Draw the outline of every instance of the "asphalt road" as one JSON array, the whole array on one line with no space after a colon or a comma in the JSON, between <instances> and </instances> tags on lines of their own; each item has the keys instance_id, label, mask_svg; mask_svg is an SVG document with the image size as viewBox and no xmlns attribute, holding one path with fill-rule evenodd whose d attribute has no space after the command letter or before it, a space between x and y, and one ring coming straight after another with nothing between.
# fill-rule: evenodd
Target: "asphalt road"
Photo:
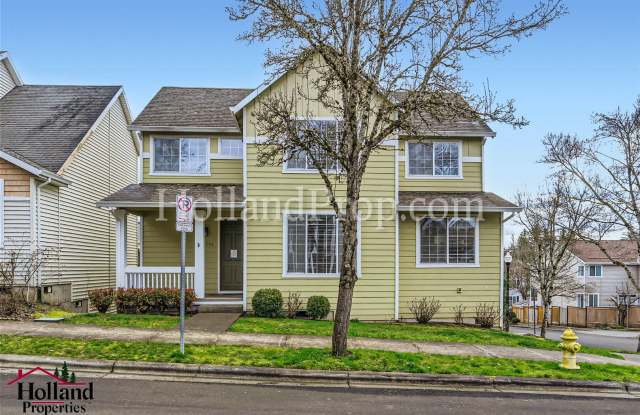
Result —
<instances>
[{"instance_id":1,"label":"asphalt road","mask_svg":"<svg viewBox=\"0 0 640 415\"><path fill-rule=\"evenodd\" d=\"M566 414L616 414L633 413L638 407L638 400L591 398L568 398L537 395L517 395L485 392L477 393L467 393L448 391L407 391L376 389L343 389L312 387L285 387L250 385L177 382L154 380L94 379L95 400L87 405L87 414L278 414L364 414L368 415L382 413L395 414L516 414L520 415L561 413ZM5 385L12 376L0 375L0 414L4 415L24 413L16 399L17 387ZM83 376L78 381L91 380Z\"/></svg>"},{"instance_id":2,"label":"asphalt road","mask_svg":"<svg viewBox=\"0 0 640 415\"><path fill-rule=\"evenodd\" d=\"M574 329L579 337L578 342L586 346L606 348L617 351L626 352L636 352L638 345L638 338L640 335L639 331L600 330L586 330ZM554 328L548 328L546 338L560 341L560 337L564 329L552 327ZM533 329L524 327L511 327L511 331L515 333L533 333ZM539 327L537 327L536 331L539 336Z\"/></svg>"}]
</instances>

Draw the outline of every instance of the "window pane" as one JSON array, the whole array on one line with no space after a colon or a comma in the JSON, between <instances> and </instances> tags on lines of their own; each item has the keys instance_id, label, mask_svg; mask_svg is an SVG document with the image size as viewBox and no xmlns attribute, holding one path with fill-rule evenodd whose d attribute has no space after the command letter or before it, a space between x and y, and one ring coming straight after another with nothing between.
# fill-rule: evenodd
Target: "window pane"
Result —
<instances>
[{"instance_id":1,"label":"window pane","mask_svg":"<svg viewBox=\"0 0 640 415\"><path fill-rule=\"evenodd\" d=\"M584 276L584 266L578 266L578 268L577 275L580 276Z\"/></svg>"},{"instance_id":2,"label":"window pane","mask_svg":"<svg viewBox=\"0 0 640 415\"><path fill-rule=\"evenodd\" d=\"M589 266L589 276L594 277L598 277L602 276L602 267L598 265L591 265L593 266Z\"/></svg>"},{"instance_id":3,"label":"window pane","mask_svg":"<svg viewBox=\"0 0 640 415\"><path fill-rule=\"evenodd\" d=\"M598 307L599 305L599 295L597 294L589 294L589 307Z\"/></svg>"},{"instance_id":4,"label":"window pane","mask_svg":"<svg viewBox=\"0 0 640 415\"><path fill-rule=\"evenodd\" d=\"M242 157L243 154L242 141L241 139L234 139L220 138L219 143L220 147L219 152L221 155L238 157Z\"/></svg>"},{"instance_id":5,"label":"window pane","mask_svg":"<svg viewBox=\"0 0 640 415\"><path fill-rule=\"evenodd\" d=\"M454 218L449 221L449 263L475 263L475 221L472 219Z\"/></svg>"},{"instance_id":6,"label":"window pane","mask_svg":"<svg viewBox=\"0 0 640 415\"><path fill-rule=\"evenodd\" d=\"M314 274L328 274L337 272L337 264L336 245L337 241L335 216L331 215L307 216L307 272Z\"/></svg>"},{"instance_id":7,"label":"window pane","mask_svg":"<svg viewBox=\"0 0 640 415\"><path fill-rule=\"evenodd\" d=\"M577 294L576 299L576 303L577 307L581 307L580 308L584 307L584 294Z\"/></svg>"},{"instance_id":8,"label":"window pane","mask_svg":"<svg viewBox=\"0 0 640 415\"><path fill-rule=\"evenodd\" d=\"M289 215L287 221L288 242L287 251L287 272L294 273L305 273L305 219L304 215Z\"/></svg>"},{"instance_id":9,"label":"window pane","mask_svg":"<svg viewBox=\"0 0 640 415\"><path fill-rule=\"evenodd\" d=\"M434 175L445 176L455 176L459 175L459 150L458 152L459 145L456 143L435 143L435 164Z\"/></svg>"},{"instance_id":10,"label":"window pane","mask_svg":"<svg viewBox=\"0 0 640 415\"><path fill-rule=\"evenodd\" d=\"M409 155L408 153L409 173L411 175L433 175L433 143L408 143Z\"/></svg>"},{"instance_id":11,"label":"window pane","mask_svg":"<svg viewBox=\"0 0 640 415\"><path fill-rule=\"evenodd\" d=\"M154 172L179 172L179 163L180 141L179 139L160 139L154 138L153 142L154 144Z\"/></svg>"},{"instance_id":12,"label":"window pane","mask_svg":"<svg viewBox=\"0 0 640 415\"><path fill-rule=\"evenodd\" d=\"M318 138L329 141L335 145L339 145L339 136L342 132L341 123L335 120L305 120L299 122L299 134L307 134L310 140L317 140ZM291 156L285 165L289 169L301 169L313 171L316 169L311 156L305 151L300 150ZM337 169L337 161L331 157L322 148L318 148L313 154L313 158L319 161L319 164L328 171Z\"/></svg>"},{"instance_id":13,"label":"window pane","mask_svg":"<svg viewBox=\"0 0 640 415\"><path fill-rule=\"evenodd\" d=\"M208 169L207 168L209 161L209 143L208 139L181 139L180 144L180 171L187 173L206 173Z\"/></svg>"},{"instance_id":14,"label":"window pane","mask_svg":"<svg viewBox=\"0 0 640 415\"><path fill-rule=\"evenodd\" d=\"M420 235L421 239L420 244L420 261L423 263L447 263L447 253L446 249L447 239L447 224L446 219L439 219L425 218L420 223Z\"/></svg>"}]
</instances>

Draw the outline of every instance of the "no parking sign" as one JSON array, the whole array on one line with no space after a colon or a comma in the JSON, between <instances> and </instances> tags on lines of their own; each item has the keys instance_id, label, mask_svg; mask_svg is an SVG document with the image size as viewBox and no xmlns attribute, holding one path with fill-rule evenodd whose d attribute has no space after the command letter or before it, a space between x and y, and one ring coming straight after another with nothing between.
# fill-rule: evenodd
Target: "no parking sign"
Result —
<instances>
[{"instance_id":1,"label":"no parking sign","mask_svg":"<svg viewBox=\"0 0 640 415\"><path fill-rule=\"evenodd\" d=\"M193 197L180 194L176 198L176 230L179 232L193 232Z\"/></svg>"}]
</instances>

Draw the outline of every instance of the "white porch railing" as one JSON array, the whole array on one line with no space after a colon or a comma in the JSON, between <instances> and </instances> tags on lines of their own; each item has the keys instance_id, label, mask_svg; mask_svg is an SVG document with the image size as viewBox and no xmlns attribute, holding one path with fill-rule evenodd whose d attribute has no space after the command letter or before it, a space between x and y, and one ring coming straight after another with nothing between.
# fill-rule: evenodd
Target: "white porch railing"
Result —
<instances>
[{"instance_id":1,"label":"white porch railing","mask_svg":"<svg viewBox=\"0 0 640 415\"><path fill-rule=\"evenodd\" d=\"M144 267L126 266L125 271L125 288L180 288L180 267ZM195 289L195 267L185 267L186 279L186 289Z\"/></svg>"}]
</instances>

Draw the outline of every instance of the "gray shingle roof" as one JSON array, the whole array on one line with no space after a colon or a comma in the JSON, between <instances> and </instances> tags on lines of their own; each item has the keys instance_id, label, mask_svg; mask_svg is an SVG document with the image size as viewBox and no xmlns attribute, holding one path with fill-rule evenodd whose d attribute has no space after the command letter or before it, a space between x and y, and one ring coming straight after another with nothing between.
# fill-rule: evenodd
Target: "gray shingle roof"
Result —
<instances>
[{"instance_id":1,"label":"gray shingle roof","mask_svg":"<svg viewBox=\"0 0 640 415\"><path fill-rule=\"evenodd\" d=\"M490 192L442 192L420 191L401 191L399 194L399 207L403 210L409 210L414 209L422 211L427 210L439 211L448 210L457 210L463 212L469 207L469 211L516 211L521 209L518 206L499 196Z\"/></svg>"},{"instance_id":2,"label":"gray shingle roof","mask_svg":"<svg viewBox=\"0 0 640 415\"><path fill-rule=\"evenodd\" d=\"M234 204L243 202L243 185L208 184L169 184L143 183L129 185L101 200L97 203L97 207L158 207L162 204L164 206L175 206L175 201L176 195L184 193L193 197L195 206L202 206L222 204Z\"/></svg>"},{"instance_id":3,"label":"gray shingle roof","mask_svg":"<svg viewBox=\"0 0 640 415\"><path fill-rule=\"evenodd\" d=\"M600 243L606 251L613 259L626 263L638 263L640 256L636 242L632 240L602 240ZM611 263L609 259L598 246L592 243L584 241L578 241L572 246L571 251L584 262L598 263L598 262L606 264Z\"/></svg>"},{"instance_id":4,"label":"gray shingle roof","mask_svg":"<svg viewBox=\"0 0 640 415\"><path fill-rule=\"evenodd\" d=\"M151 127L186 127L215 130L233 130L240 132L235 116L229 108L239 102L253 90L251 89L227 88L198 88L162 87L139 115L132 124L132 128Z\"/></svg>"},{"instance_id":5,"label":"gray shingle roof","mask_svg":"<svg viewBox=\"0 0 640 415\"><path fill-rule=\"evenodd\" d=\"M50 85L26 85L16 87L0 99L0 148L18 154L25 160L29 160L50 171L57 172L120 89L120 86L72 86Z\"/></svg>"}]
</instances>

